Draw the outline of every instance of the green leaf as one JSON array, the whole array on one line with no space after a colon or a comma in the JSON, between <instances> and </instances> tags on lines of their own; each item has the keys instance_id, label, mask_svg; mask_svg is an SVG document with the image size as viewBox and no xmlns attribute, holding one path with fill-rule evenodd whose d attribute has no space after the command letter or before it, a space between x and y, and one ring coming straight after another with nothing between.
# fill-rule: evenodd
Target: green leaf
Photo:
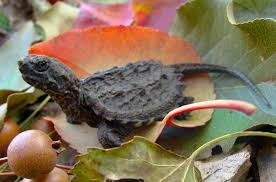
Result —
<instances>
[{"instance_id":1,"label":"green leaf","mask_svg":"<svg viewBox=\"0 0 276 182\"><path fill-rule=\"evenodd\" d=\"M229 3L228 8L233 8L232 10L234 11L233 14L235 16L236 22L240 23L249 21L255 19L260 19L258 18L265 19L275 19L276 15L276 11L275 9L276 5L276 1L274 0L267 0L263 1L257 0L233 0Z\"/></svg>"},{"instance_id":2,"label":"green leaf","mask_svg":"<svg viewBox=\"0 0 276 182\"><path fill-rule=\"evenodd\" d=\"M108 150L105 150L96 148L88 149L88 154L80 156L80 161L77 165L72 171L76 176L75 181L91 181L96 179L100 181L102 179L102 175L104 175L108 178L113 180L125 178L141 179L142 178L148 181L157 181L165 177L169 172L174 170L177 166L181 164L185 159L177 155L167 151L160 146L149 141L141 137L135 137L132 141L123 145L122 147ZM93 172L89 173L86 169L93 171ZM138 174L137 169L140 169ZM86 174L84 177L82 173ZM94 172L96 172L97 177Z\"/></svg>"},{"instance_id":3,"label":"green leaf","mask_svg":"<svg viewBox=\"0 0 276 182\"><path fill-rule=\"evenodd\" d=\"M203 145L197 150L187 159L165 150L164 148L141 137L134 137L134 139L129 142L124 144L118 148L108 149L102 149L94 148L88 149L87 154L80 156L80 160L71 171L75 175L74 182L101 181L105 178L113 180L124 179L144 179L145 181L164 182L194 182L202 180L200 173L194 165L194 161L201 152L210 146L227 139L240 136L263 136L276 138L276 134L264 132L240 132L226 135L215 139Z\"/></svg>"},{"instance_id":4,"label":"green leaf","mask_svg":"<svg viewBox=\"0 0 276 182\"><path fill-rule=\"evenodd\" d=\"M38 16L42 14L48 10L51 6L51 4L46 0L30 0L31 6L32 4L33 11L36 16Z\"/></svg>"},{"instance_id":5,"label":"green leaf","mask_svg":"<svg viewBox=\"0 0 276 182\"><path fill-rule=\"evenodd\" d=\"M186 39L193 44L200 54L205 62L210 63L231 66L246 73L257 83L264 81L275 79L276 75L276 71L273 66L275 66L275 51L271 51L266 55L270 57L264 57L260 55L261 51L258 42L262 41L267 42L270 40L275 40L276 33L275 20L261 19L239 24L231 24L229 21L233 22L233 17L230 12L231 8L225 8L230 5L227 0L222 1L218 0L203 1L195 0L187 3L178 10L178 15L172 28L172 33ZM227 79L223 77L225 79L220 79L220 86L224 87L230 83L237 85L238 81L231 79ZM271 41L271 43L263 47L263 49L275 50L276 44ZM248 27L246 31L239 27L244 26ZM228 20L227 12L229 16Z\"/></svg>"},{"instance_id":6,"label":"green leaf","mask_svg":"<svg viewBox=\"0 0 276 182\"><path fill-rule=\"evenodd\" d=\"M117 4L126 3L130 0L81 0L81 2L88 3L92 3L107 4Z\"/></svg>"},{"instance_id":7,"label":"green leaf","mask_svg":"<svg viewBox=\"0 0 276 182\"><path fill-rule=\"evenodd\" d=\"M32 44L44 41L46 39L46 35L44 30L40 25L36 24L34 24L34 28L35 32L36 33L33 41Z\"/></svg>"},{"instance_id":8,"label":"green leaf","mask_svg":"<svg viewBox=\"0 0 276 182\"><path fill-rule=\"evenodd\" d=\"M275 170L276 157L275 143L275 139L270 139L272 140L265 140L267 141L260 140L258 144L260 144L261 145L258 151L257 158L256 156L256 161L258 166L258 170L260 181L272 182L275 181L276 177Z\"/></svg>"},{"instance_id":9,"label":"green leaf","mask_svg":"<svg viewBox=\"0 0 276 182\"><path fill-rule=\"evenodd\" d=\"M46 39L50 39L60 34L69 30L73 27L75 21L78 16L79 12L79 9L75 7L69 5L69 4L61 2L57 2L50 8L39 17L37 21L37 24L41 26L44 30L46 35Z\"/></svg>"},{"instance_id":10,"label":"green leaf","mask_svg":"<svg viewBox=\"0 0 276 182\"><path fill-rule=\"evenodd\" d=\"M33 120L32 120L35 115L46 105L51 98L50 96L47 96L34 111L21 123L20 124L20 128L23 130L27 130L31 125Z\"/></svg>"},{"instance_id":11,"label":"green leaf","mask_svg":"<svg viewBox=\"0 0 276 182\"><path fill-rule=\"evenodd\" d=\"M251 19L257 18L257 14L249 16L247 11L243 9L250 9L249 5L254 4L254 1L236 0L234 3L227 0L194 0L187 3L179 8L177 12L177 16L171 31L172 34L176 35L188 40L197 50L205 63L224 65L235 68L244 72L256 82L272 105L271 109L266 107L259 98L256 98L254 94L245 87L240 85L240 82L230 77L222 76L213 77L216 87L216 92L219 99L236 99L245 100L254 103L259 107L257 113L250 117L241 114L237 112L226 110L216 110L210 123L187 137L179 137L173 143L174 150L183 155L188 156L197 148L203 144L217 137L234 132L242 131L257 125L266 124L276 125L276 105L272 100L276 97L275 84L269 81L276 78L276 22L272 19ZM262 3L256 3L255 8L267 13L266 18L271 17L275 18L275 13L265 8L271 8L263 0ZM228 142L227 146L231 147L232 142ZM274 9L276 8L275 3L271 3ZM170 142L165 145L169 146ZM237 8L242 6L244 8Z\"/></svg>"},{"instance_id":12,"label":"green leaf","mask_svg":"<svg viewBox=\"0 0 276 182\"><path fill-rule=\"evenodd\" d=\"M6 41L0 48L0 70L1 74L0 81L0 91L1 89L10 90L20 90L24 89L29 86L22 78L17 66L17 61L27 55L28 51L28 49L30 46L32 42L33 36L34 34L33 23L29 22L25 24L24 24L19 31L14 33L9 40Z\"/></svg>"},{"instance_id":13,"label":"green leaf","mask_svg":"<svg viewBox=\"0 0 276 182\"><path fill-rule=\"evenodd\" d=\"M5 34L7 34L10 30L10 23L9 19L5 14L2 8L0 8L0 33Z\"/></svg>"},{"instance_id":14,"label":"green leaf","mask_svg":"<svg viewBox=\"0 0 276 182\"><path fill-rule=\"evenodd\" d=\"M0 105L6 102L7 99L9 95L14 94L12 93L16 93L16 91L8 90L0 90Z\"/></svg>"},{"instance_id":15,"label":"green leaf","mask_svg":"<svg viewBox=\"0 0 276 182\"><path fill-rule=\"evenodd\" d=\"M42 91L34 89L35 88L31 88L25 92L16 92L8 96L7 99L6 103L0 105L0 129L6 116L10 116L20 111L20 109L24 108L26 105L31 104L37 101L37 99L43 95L45 94Z\"/></svg>"},{"instance_id":16,"label":"green leaf","mask_svg":"<svg viewBox=\"0 0 276 182\"><path fill-rule=\"evenodd\" d=\"M276 1L273 2L272 0L265 1L245 0L233 0L228 4L227 9L227 13L230 23L238 27L245 32L247 32L257 48L258 52L262 56L267 59L268 57L273 55L276 51L276 34L275 29L276 31L276 25L275 21L276 17L276 10L273 14L273 10L270 8L276 7Z\"/></svg>"}]
</instances>

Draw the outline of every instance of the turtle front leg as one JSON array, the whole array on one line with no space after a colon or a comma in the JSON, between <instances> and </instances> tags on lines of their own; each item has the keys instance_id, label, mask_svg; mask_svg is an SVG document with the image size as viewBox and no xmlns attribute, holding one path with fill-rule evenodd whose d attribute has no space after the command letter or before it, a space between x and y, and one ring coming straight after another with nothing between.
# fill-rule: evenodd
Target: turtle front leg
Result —
<instances>
[{"instance_id":1,"label":"turtle front leg","mask_svg":"<svg viewBox=\"0 0 276 182\"><path fill-rule=\"evenodd\" d=\"M134 130L134 127L132 126L115 125L115 124L108 122L103 121L98 124L98 137L99 141L105 149L106 148L110 148L120 146L123 142L125 137Z\"/></svg>"}]
</instances>

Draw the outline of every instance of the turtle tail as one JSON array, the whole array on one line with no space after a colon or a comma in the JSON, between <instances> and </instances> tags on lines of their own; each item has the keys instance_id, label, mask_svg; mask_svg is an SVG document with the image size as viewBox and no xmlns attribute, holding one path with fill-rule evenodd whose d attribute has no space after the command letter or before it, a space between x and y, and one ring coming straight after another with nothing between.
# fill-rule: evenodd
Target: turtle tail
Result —
<instances>
[{"instance_id":1,"label":"turtle tail","mask_svg":"<svg viewBox=\"0 0 276 182\"><path fill-rule=\"evenodd\" d=\"M189 74L208 73L222 73L227 74L233 76L242 81L259 97L261 98L265 105L266 105L270 108L272 107L270 103L258 87L243 73L237 70L230 68L218 65L206 64L202 64L193 63L189 64L179 64L171 65L175 70L176 72L184 74Z\"/></svg>"}]
</instances>

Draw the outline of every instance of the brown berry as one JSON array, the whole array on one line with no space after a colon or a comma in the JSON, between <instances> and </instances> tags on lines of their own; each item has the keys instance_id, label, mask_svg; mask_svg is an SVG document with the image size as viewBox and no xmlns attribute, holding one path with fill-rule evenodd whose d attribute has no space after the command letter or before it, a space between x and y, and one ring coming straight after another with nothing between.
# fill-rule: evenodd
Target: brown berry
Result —
<instances>
[{"instance_id":1,"label":"brown berry","mask_svg":"<svg viewBox=\"0 0 276 182\"><path fill-rule=\"evenodd\" d=\"M1 157L2 157L6 156L7 150L8 147L10 143L15 136L20 133L20 130L18 125L12 119L8 118L6 119L5 119L2 130L0 132L0 153Z\"/></svg>"},{"instance_id":2,"label":"brown berry","mask_svg":"<svg viewBox=\"0 0 276 182\"><path fill-rule=\"evenodd\" d=\"M35 130L39 130L44 132L48 134L53 131L54 131L54 124L51 122L47 120L42 118L43 119L40 119L35 122L31 125L31 129Z\"/></svg>"},{"instance_id":3,"label":"brown berry","mask_svg":"<svg viewBox=\"0 0 276 182\"><path fill-rule=\"evenodd\" d=\"M50 137L42 131L36 130L28 130L21 133L16 136L12 141L9 146L7 151L8 163L10 167L14 172L17 175L21 177L26 178L32 179L40 176L48 174L56 165L57 157L56 151L52 147L52 141Z\"/></svg>"},{"instance_id":4,"label":"brown berry","mask_svg":"<svg viewBox=\"0 0 276 182\"><path fill-rule=\"evenodd\" d=\"M68 174L61 169L55 167L48 175L41 177L35 178L37 179L23 179L23 181L21 182L69 182L69 178Z\"/></svg>"}]
</instances>

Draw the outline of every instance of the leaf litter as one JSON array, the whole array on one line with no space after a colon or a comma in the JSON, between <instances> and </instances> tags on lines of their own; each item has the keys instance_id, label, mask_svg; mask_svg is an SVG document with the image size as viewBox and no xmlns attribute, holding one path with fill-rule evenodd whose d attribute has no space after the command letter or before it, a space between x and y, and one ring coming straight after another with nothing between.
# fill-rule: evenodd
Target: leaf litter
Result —
<instances>
[{"instance_id":1,"label":"leaf litter","mask_svg":"<svg viewBox=\"0 0 276 182\"><path fill-rule=\"evenodd\" d=\"M245 3L238 0L229 3L225 1L217 2L213 0L207 4L195 0L184 5L177 11L179 19L180 13L184 12L181 16L182 22L174 24L172 33L188 40L197 51L195 60L199 60L198 53L204 62L220 64L237 67L241 69L256 81L268 98L274 98L275 83L269 81L275 78L275 71L273 71L275 53L274 40L275 17L267 11L271 8L263 3L258 4L260 12L256 14L245 11L239 6ZM271 124L275 126L274 109L270 110L260 104L248 91L245 87L238 86L237 82L222 76L218 77L212 77L216 83L215 88L219 98L232 98L246 100L255 103L259 108L257 112L253 117L253 124L252 117L241 115L237 112L232 112L224 110L216 110L212 118L212 110L203 117L209 115L209 119L205 117L204 122L198 120L201 116L201 112L197 113L193 111L195 117L191 120L191 126L205 125L208 120L212 119L210 123L197 132L194 137L187 139L179 137L173 143L178 147L174 151L187 157L198 147L210 140L228 133L239 131L263 124ZM78 17L78 7L71 6L73 11L56 12L44 19L46 23L42 27L45 32L53 32L46 34L49 39L73 28L74 23ZM201 16L201 8L205 9L208 14L212 16L214 11L224 16L212 18L218 24L213 24L214 27L220 24L226 25L225 31L218 32L214 29L209 27L202 32L198 36L196 29L190 34L189 30L196 25L200 29L200 24L204 25L210 17L206 16ZM113 63L109 62L105 65L94 68L88 68L91 61L90 57L88 64L83 64L79 62L75 65L74 61L69 60L68 64L74 67L84 66L74 71L83 75L97 71L99 69L106 69L118 64L122 65L126 63L126 60ZM189 177L189 182L196 179L201 180L200 172L194 167L188 169L188 173L182 174L183 170L177 170L165 180L174 180L174 175ZM210 85L206 76L206 81L193 83L195 78L190 78L184 81L188 83L187 93L201 92L204 84ZM7 89L3 88L0 92L0 100L3 105L1 107L2 118L6 114L5 103L12 94L16 94L21 91ZM149 39L155 45L152 47L143 47L147 43L136 44L148 50L158 50L152 54L157 58L173 60L173 56L169 57L157 54L163 51L156 41ZM157 134L164 125L159 126L153 126L147 130L142 131L151 141L155 141L156 134L151 135L151 131ZM63 116L60 123L56 121L56 129L60 132L63 128L70 127ZM157 23L154 12L158 6L152 6L154 11L146 14L146 22L145 26L151 27L153 25L147 24L150 16ZM90 173L101 176L103 180L103 174L99 174L94 168L88 168L92 171L88 172L84 170L80 171L89 179ZM24 103L32 103L37 101L36 97L32 102L27 101L31 96L25 101L15 107L15 111L19 111L25 106ZM113 55L113 57L98 57L93 65L101 62L100 59L112 60L117 57ZM122 45L122 55L131 59L132 57L127 54L128 49ZM223 37L229 44L216 43L217 39ZM209 94L208 98L215 97L213 87L205 95ZM138 36L137 40L144 40L143 34L133 33L132 36ZM190 165L193 161L187 160L183 164L180 169ZM187 126L190 122L174 122L179 126ZM161 142L160 143L168 149L172 149L169 145L171 141L165 144ZM51 16L62 17L57 21L51 20ZM192 14L195 21L191 22L187 18ZM226 145L230 148L233 142L228 141ZM47 17L46 11L38 16ZM22 98L18 97L20 102L26 96L22 93ZM224 36L230 33L226 31L232 31L229 38ZM218 46L213 48L208 42ZM203 99L199 96L196 101L205 100ZM116 1L111 1L107 3L112 5ZM120 41L112 40L114 45ZM215 32L217 36L213 36L205 37L208 35L214 35ZM263 20L264 16L271 20ZM169 25L164 24L166 28L166 32ZM144 55L147 59L152 56ZM54 10L55 5L49 7ZM92 53L93 58L98 55ZM8 112L9 115L17 112ZM70 23L67 24L67 16ZM159 12L163 13L162 7ZM189 32L188 37L185 31ZM247 54L240 54L245 51ZM235 60L242 60L236 63ZM71 139L68 136L69 144ZM57 28L62 26L62 30ZM58 128L59 124L63 127ZM212 128L219 129L214 131ZM198 16L203 18L199 20ZM12 18L12 27L14 22ZM69 26L63 26L64 23ZM177 26L179 29L175 32ZM227 47L230 44L232 48ZM234 45L240 45L238 48ZM168 52L172 50L167 48ZM84 148L85 144L83 146L78 148ZM221 122L222 119L227 121ZM204 78L200 75L200 79ZM164 9L167 9L165 4ZM228 24L228 19L231 24ZM184 32L182 27L185 27ZM239 48L241 52L237 51ZM197 5L195 9L194 5ZM243 35L249 35L248 37Z\"/></svg>"}]
</instances>

